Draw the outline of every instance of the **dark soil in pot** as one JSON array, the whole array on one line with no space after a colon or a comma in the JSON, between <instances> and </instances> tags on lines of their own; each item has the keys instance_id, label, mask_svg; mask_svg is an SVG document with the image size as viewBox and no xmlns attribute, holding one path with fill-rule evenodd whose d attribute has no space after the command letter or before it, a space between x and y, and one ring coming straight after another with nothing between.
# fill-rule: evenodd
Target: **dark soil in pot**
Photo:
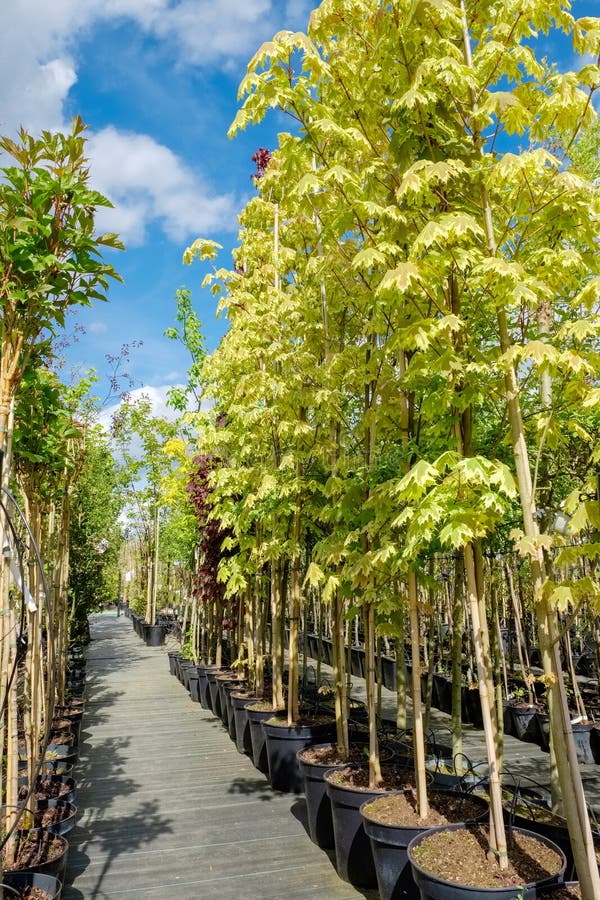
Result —
<instances>
[{"instance_id":1,"label":"dark soil in pot","mask_svg":"<svg viewBox=\"0 0 600 900\"><path fill-rule=\"evenodd\" d=\"M505 806L512 822L520 829L525 829L544 837L557 845L565 855L567 863L566 869L568 875L573 871L574 863L570 839L566 819L552 812L552 810L540 804L517 798L516 802L507 802ZM594 841L596 845L600 864L600 835L594 835Z\"/></svg>"},{"instance_id":2,"label":"dark soil in pot","mask_svg":"<svg viewBox=\"0 0 600 900\"><path fill-rule=\"evenodd\" d=\"M364 804L363 811L372 823L384 826L416 828L423 830L448 824L479 821L482 816L486 816L489 810L488 803L478 795L455 792L433 791L428 793L429 813L425 819L420 818L417 811L416 792L411 789L403 791L386 793Z\"/></svg>"},{"instance_id":3,"label":"dark soil in pot","mask_svg":"<svg viewBox=\"0 0 600 900\"><path fill-rule=\"evenodd\" d=\"M578 882L565 882L565 883L549 887L537 893L537 900L581 900L582 894Z\"/></svg>"},{"instance_id":4,"label":"dark soil in pot","mask_svg":"<svg viewBox=\"0 0 600 900\"><path fill-rule=\"evenodd\" d=\"M77 812L77 808L70 802L59 799L50 804L46 801L38 801L37 805L37 809L34 814L34 821L35 827L45 828L54 834L60 835L64 835L71 831L75 825Z\"/></svg>"},{"instance_id":5,"label":"dark soil in pot","mask_svg":"<svg viewBox=\"0 0 600 900\"><path fill-rule=\"evenodd\" d=\"M386 791L401 790L414 785L414 777L403 769L382 765L383 784L376 789L369 789L368 766L360 765L333 769L325 773L324 778L329 799L331 803L336 859L336 868L340 877L358 887L375 887L377 882L370 841L364 829L360 808L363 802L373 799Z\"/></svg>"},{"instance_id":6,"label":"dark soil in pot","mask_svg":"<svg viewBox=\"0 0 600 900\"><path fill-rule=\"evenodd\" d=\"M31 829L26 831L17 829L17 847L15 864L7 867L7 871L35 871L54 876L63 881L66 868L68 849L68 843L65 838L52 834L44 829Z\"/></svg>"},{"instance_id":7,"label":"dark soil in pot","mask_svg":"<svg viewBox=\"0 0 600 900\"><path fill-rule=\"evenodd\" d=\"M388 793L362 804L361 809L365 831L370 839L376 870L378 887L381 900L419 900L419 891L413 880L407 853L407 847L411 840L423 831L446 824L481 821L489 815L488 803L475 795L462 794L457 792L433 791L429 794L429 815L422 820L418 815L415 790Z\"/></svg>"},{"instance_id":8,"label":"dark soil in pot","mask_svg":"<svg viewBox=\"0 0 600 900\"><path fill-rule=\"evenodd\" d=\"M483 825L462 826L456 825L425 832L412 840L407 851L413 868L413 876L420 890L423 900L430 898L486 897L487 891L500 900L515 900L523 892L525 897L535 897L537 888L558 880L565 868L564 856L556 845L531 832L513 829L509 854L509 868L501 871L493 859L488 859L488 827ZM536 885L532 892L527 890L528 885Z\"/></svg>"},{"instance_id":9,"label":"dark soil in pot","mask_svg":"<svg viewBox=\"0 0 600 900\"><path fill-rule=\"evenodd\" d=\"M46 776L39 776L36 783L36 787L33 797L37 802L46 801L50 806L59 799L72 802L74 798L75 787L75 783L74 779L68 776L52 775Z\"/></svg>"},{"instance_id":10,"label":"dark soil in pot","mask_svg":"<svg viewBox=\"0 0 600 900\"><path fill-rule=\"evenodd\" d=\"M342 758L335 743L328 743L320 745L310 746L298 752L297 756L299 767L303 777L310 837L321 849L330 850L335 849L331 804L327 794L324 776L327 771L333 768L344 768L349 764L364 764L366 759L364 743L351 745L349 758Z\"/></svg>"},{"instance_id":11,"label":"dark soil in pot","mask_svg":"<svg viewBox=\"0 0 600 900\"><path fill-rule=\"evenodd\" d=\"M16 872L4 872L1 877L2 885L7 889L4 895L5 900L59 900L62 893L62 884L55 877L35 872Z\"/></svg>"}]
</instances>

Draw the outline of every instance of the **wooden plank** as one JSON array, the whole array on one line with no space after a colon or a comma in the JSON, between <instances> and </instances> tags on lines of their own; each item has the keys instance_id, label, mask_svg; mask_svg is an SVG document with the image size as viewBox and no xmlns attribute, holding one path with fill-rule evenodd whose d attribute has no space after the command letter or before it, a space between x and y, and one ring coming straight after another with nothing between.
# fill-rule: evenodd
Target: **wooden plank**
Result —
<instances>
[{"instance_id":1,"label":"wooden plank","mask_svg":"<svg viewBox=\"0 0 600 900\"><path fill-rule=\"evenodd\" d=\"M358 890L338 879L331 856L313 845L305 830L304 798L275 793L247 757L240 755L219 720L189 699L189 695L169 672L165 648L147 648L132 631L129 619L106 614L92 618L92 642L87 653L88 697L83 723L81 752L77 772L78 825L69 836L70 850L68 883L63 892L63 900L104 900L111 897L236 900L304 900L376 898L378 893Z\"/></svg>"}]
</instances>

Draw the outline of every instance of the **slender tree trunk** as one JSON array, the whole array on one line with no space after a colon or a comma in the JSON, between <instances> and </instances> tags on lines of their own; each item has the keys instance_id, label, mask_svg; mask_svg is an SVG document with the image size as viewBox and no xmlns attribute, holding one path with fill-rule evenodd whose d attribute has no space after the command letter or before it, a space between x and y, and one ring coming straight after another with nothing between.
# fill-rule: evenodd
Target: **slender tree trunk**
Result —
<instances>
[{"instance_id":1,"label":"slender tree trunk","mask_svg":"<svg viewBox=\"0 0 600 900\"><path fill-rule=\"evenodd\" d=\"M419 817L426 818L429 812L426 781L425 756L425 749L420 682L420 667L414 664L415 651L418 661L420 640L418 608L418 597L416 573L410 568L408 575L408 584L411 642L413 649L413 667L412 671L413 701L413 743L415 759L415 774L417 790L417 805Z\"/></svg>"},{"instance_id":2,"label":"slender tree trunk","mask_svg":"<svg viewBox=\"0 0 600 900\"><path fill-rule=\"evenodd\" d=\"M293 548L291 563L290 608L290 636L288 652L288 660L289 676L287 713L289 726L298 720L299 648L299 631L301 596L301 590L300 553L299 549L300 539L300 525L301 515L299 498L297 498L293 524Z\"/></svg>"},{"instance_id":3,"label":"slender tree trunk","mask_svg":"<svg viewBox=\"0 0 600 900\"><path fill-rule=\"evenodd\" d=\"M404 731L407 726L407 694L406 665L404 621L404 616L402 612L399 616L399 625L395 643L396 671L396 694L397 698L396 725L399 730Z\"/></svg>"},{"instance_id":4,"label":"slender tree trunk","mask_svg":"<svg viewBox=\"0 0 600 900\"><path fill-rule=\"evenodd\" d=\"M344 601L340 591L336 590L333 598L332 617L333 672L334 676L336 727L336 738L339 755L343 758L347 758L349 751L348 716L348 700L346 680L346 663L344 633Z\"/></svg>"},{"instance_id":5,"label":"slender tree trunk","mask_svg":"<svg viewBox=\"0 0 600 900\"><path fill-rule=\"evenodd\" d=\"M382 782L377 731L376 704L375 673L375 617L374 604L371 602L366 605L365 616L365 662L366 666L365 677L366 696L369 727L369 788L374 789Z\"/></svg>"},{"instance_id":6,"label":"slender tree trunk","mask_svg":"<svg viewBox=\"0 0 600 900\"><path fill-rule=\"evenodd\" d=\"M464 557L458 553L455 558L454 581L454 588L452 596L452 636L451 640L452 666L452 714L451 725L453 758L459 763L462 758L463 747L462 736L461 686L462 680L462 650L464 630Z\"/></svg>"},{"instance_id":7,"label":"slender tree trunk","mask_svg":"<svg viewBox=\"0 0 600 900\"><path fill-rule=\"evenodd\" d=\"M271 615L273 640L272 661L272 705L275 710L283 709L285 705L283 686L284 648L282 637L284 624L283 617L282 586L282 580L281 565L279 560L273 560L271 564Z\"/></svg>"}]
</instances>

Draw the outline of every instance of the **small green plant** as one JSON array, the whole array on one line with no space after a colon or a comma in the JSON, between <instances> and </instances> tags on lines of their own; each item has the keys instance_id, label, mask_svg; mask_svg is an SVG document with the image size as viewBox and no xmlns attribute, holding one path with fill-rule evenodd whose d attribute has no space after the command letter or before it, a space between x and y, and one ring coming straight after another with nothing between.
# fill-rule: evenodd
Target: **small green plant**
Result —
<instances>
[{"instance_id":1,"label":"small green plant","mask_svg":"<svg viewBox=\"0 0 600 900\"><path fill-rule=\"evenodd\" d=\"M190 628L186 633L184 642L181 647L180 654L183 659L191 660L194 656L194 652L192 636L192 631Z\"/></svg>"}]
</instances>

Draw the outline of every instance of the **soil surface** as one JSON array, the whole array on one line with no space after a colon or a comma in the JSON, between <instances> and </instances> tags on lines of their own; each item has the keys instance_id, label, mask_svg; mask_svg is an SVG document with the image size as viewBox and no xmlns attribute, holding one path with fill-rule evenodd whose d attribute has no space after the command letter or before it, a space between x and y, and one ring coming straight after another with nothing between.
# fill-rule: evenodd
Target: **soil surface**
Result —
<instances>
[{"instance_id":1,"label":"soil surface","mask_svg":"<svg viewBox=\"0 0 600 900\"><path fill-rule=\"evenodd\" d=\"M291 727L300 726L308 726L330 724L334 725L336 723L327 715L321 715L307 716L300 716L296 719ZM273 726L288 727L287 718L285 717L275 717L267 721L268 725Z\"/></svg>"},{"instance_id":2,"label":"soil surface","mask_svg":"<svg viewBox=\"0 0 600 900\"><path fill-rule=\"evenodd\" d=\"M537 804L517 803L513 806L511 801L505 802L505 807L513 814L531 821L559 827L567 829L567 823L564 818L555 814L550 810Z\"/></svg>"},{"instance_id":3,"label":"soil surface","mask_svg":"<svg viewBox=\"0 0 600 900\"><path fill-rule=\"evenodd\" d=\"M331 782L339 785L360 790L383 792L395 790L403 790L414 785L414 774L393 765L385 765L381 767L382 781L376 788L369 787L369 771L368 766L353 768L349 766L332 772L328 777Z\"/></svg>"},{"instance_id":4,"label":"soil surface","mask_svg":"<svg viewBox=\"0 0 600 900\"><path fill-rule=\"evenodd\" d=\"M42 889L37 887L24 887L14 888L6 889L5 896L9 900L51 900L51 895Z\"/></svg>"},{"instance_id":5,"label":"soil surface","mask_svg":"<svg viewBox=\"0 0 600 900\"><path fill-rule=\"evenodd\" d=\"M35 816L35 821L36 827L46 827L57 824L73 815L73 809L67 806L58 806L56 807L49 807L42 811L38 811Z\"/></svg>"},{"instance_id":6,"label":"soil surface","mask_svg":"<svg viewBox=\"0 0 600 900\"><path fill-rule=\"evenodd\" d=\"M581 900L582 896L579 886L563 886L560 890L549 892L542 892L537 894L538 900Z\"/></svg>"},{"instance_id":7,"label":"soil surface","mask_svg":"<svg viewBox=\"0 0 600 900\"><path fill-rule=\"evenodd\" d=\"M260 711L271 712L274 714L279 713L283 713L283 710L275 710L271 702L262 700L257 700L256 702L248 706L247 709L254 711Z\"/></svg>"},{"instance_id":8,"label":"soil surface","mask_svg":"<svg viewBox=\"0 0 600 900\"><path fill-rule=\"evenodd\" d=\"M350 753L348 757L342 757L338 750L337 744L331 744L322 747L316 746L309 747L302 751L301 758L308 763L333 766L338 765L344 765L349 763L364 764L366 758L364 746L351 745L350 749Z\"/></svg>"},{"instance_id":9,"label":"soil surface","mask_svg":"<svg viewBox=\"0 0 600 900\"><path fill-rule=\"evenodd\" d=\"M509 850L509 868L501 871L494 860L488 860L488 828L483 826L477 826L467 830L437 832L427 837L413 852L415 861L425 870L445 880L473 887L494 888L518 886L541 880L557 874L563 864L560 855L535 838L515 832L513 845Z\"/></svg>"},{"instance_id":10,"label":"soil surface","mask_svg":"<svg viewBox=\"0 0 600 900\"><path fill-rule=\"evenodd\" d=\"M72 790L72 786L65 782L44 779L39 781L34 795L36 800L51 799L66 795Z\"/></svg>"},{"instance_id":11,"label":"soil surface","mask_svg":"<svg viewBox=\"0 0 600 900\"><path fill-rule=\"evenodd\" d=\"M408 827L433 827L448 824L473 821L486 813L486 804L472 797L462 797L456 793L436 792L429 795L429 815L421 819L418 814L416 792L412 791L386 795L374 800L366 806L366 812L369 818L381 824Z\"/></svg>"},{"instance_id":12,"label":"soil surface","mask_svg":"<svg viewBox=\"0 0 600 900\"><path fill-rule=\"evenodd\" d=\"M13 869L25 869L51 861L61 855L65 848L65 842L60 838L52 835L45 830L41 830L29 836L24 835L20 841L17 852L16 860L13 865L7 865L4 860L4 868L9 871Z\"/></svg>"}]
</instances>

